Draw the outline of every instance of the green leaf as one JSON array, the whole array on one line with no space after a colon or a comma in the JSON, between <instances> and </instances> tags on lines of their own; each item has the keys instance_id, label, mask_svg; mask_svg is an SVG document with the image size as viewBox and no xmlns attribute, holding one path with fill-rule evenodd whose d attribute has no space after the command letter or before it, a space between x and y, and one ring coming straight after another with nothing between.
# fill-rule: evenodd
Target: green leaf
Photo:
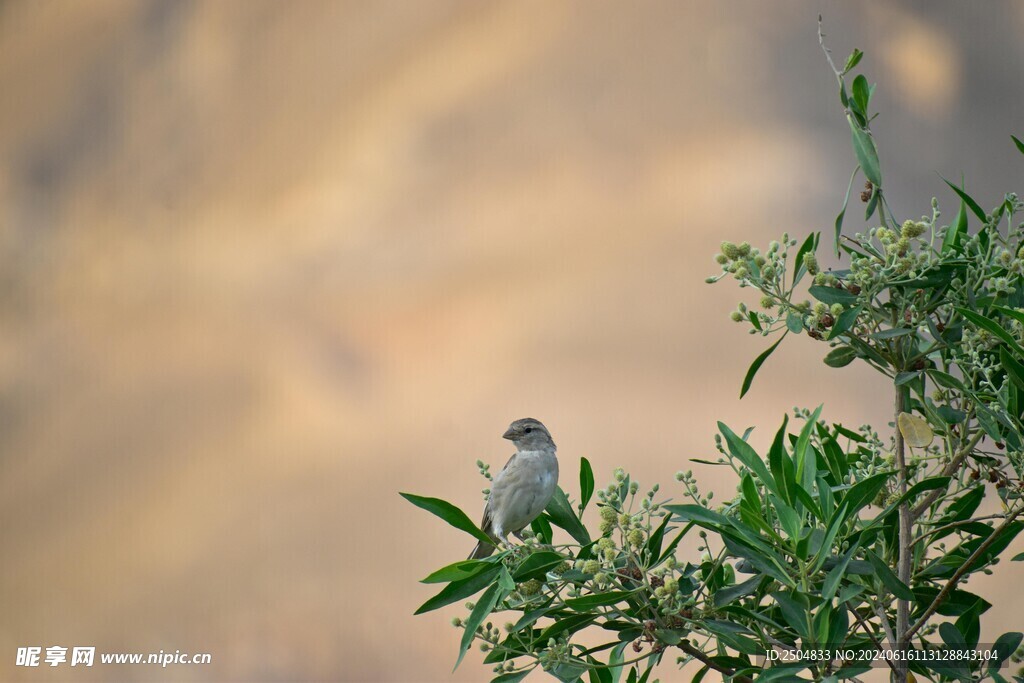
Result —
<instances>
[{"instance_id":1,"label":"green leaf","mask_svg":"<svg viewBox=\"0 0 1024 683\"><path fill-rule=\"evenodd\" d=\"M597 618L597 614L580 614L561 618L542 631L535 641L546 644L549 638L553 638L563 633L574 633L584 628Z\"/></svg>"},{"instance_id":2,"label":"green leaf","mask_svg":"<svg viewBox=\"0 0 1024 683\"><path fill-rule=\"evenodd\" d=\"M856 322L862 310L860 306L845 309L838 317L835 323L829 332L828 339L831 340L846 332L851 329Z\"/></svg>"},{"instance_id":3,"label":"green leaf","mask_svg":"<svg viewBox=\"0 0 1024 683\"><path fill-rule=\"evenodd\" d=\"M918 495L926 491L945 488L952 479L948 476L936 476L918 482L909 488L906 493L900 496L893 504L897 507L905 501L911 501Z\"/></svg>"},{"instance_id":4,"label":"green leaf","mask_svg":"<svg viewBox=\"0 0 1024 683\"><path fill-rule=\"evenodd\" d=\"M894 385L898 387L918 379L921 375L920 371L904 371L898 373L895 378Z\"/></svg>"},{"instance_id":5,"label":"green leaf","mask_svg":"<svg viewBox=\"0 0 1024 683\"><path fill-rule=\"evenodd\" d=\"M762 332L762 327L757 313L753 310L748 310L748 319L752 325L758 332Z\"/></svg>"},{"instance_id":6,"label":"green leaf","mask_svg":"<svg viewBox=\"0 0 1024 683\"><path fill-rule=\"evenodd\" d=\"M542 543L553 544L553 534L548 515L543 513L531 522L531 528L536 535L540 538Z\"/></svg>"},{"instance_id":7,"label":"green leaf","mask_svg":"<svg viewBox=\"0 0 1024 683\"><path fill-rule=\"evenodd\" d=\"M955 310L966 319L975 325L986 330L1004 342L1020 357L1024 357L1024 350L1016 340L1005 328L994 321L974 311L960 307L955 307Z\"/></svg>"},{"instance_id":8,"label":"green leaf","mask_svg":"<svg viewBox=\"0 0 1024 683\"><path fill-rule=\"evenodd\" d=\"M841 209L835 220L834 227L834 248L835 256L839 257L841 253L840 248L840 240L842 227L849 200L850 195L855 178L861 167L858 164L851 175ZM797 333L800 330L792 330Z\"/></svg>"},{"instance_id":9,"label":"green leaf","mask_svg":"<svg viewBox=\"0 0 1024 683\"><path fill-rule=\"evenodd\" d=\"M467 533L484 542L489 544L493 543L493 539L489 537L474 524L470 520L466 514L457 507L443 500L406 493L400 493L401 496L413 504L439 517L452 526Z\"/></svg>"},{"instance_id":10,"label":"green leaf","mask_svg":"<svg viewBox=\"0 0 1024 683\"><path fill-rule=\"evenodd\" d=\"M586 672L586 666L572 662L562 662L555 665L549 672L553 676L564 683L577 683L581 675Z\"/></svg>"},{"instance_id":11,"label":"green leaf","mask_svg":"<svg viewBox=\"0 0 1024 683\"><path fill-rule=\"evenodd\" d=\"M741 583L722 588L715 593L713 601L716 608L721 608L739 598L754 593L758 588L764 579L760 574L755 576Z\"/></svg>"},{"instance_id":12,"label":"green leaf","mask_svg":"<svg viewBox=\"0 0 1024 683\"><path fill-rule=\"evenodd\" d=\"M825 364L834 368L840 368L850 364L857 356L857 352L854 348L847 346L839 346L829 352L823 359Z\"/></svg>"},{"instance_id":13,"label":"green leaf","mask_svg":"<svg viewBox=\"0 0 1024 683\"><path fill-rule=\"evenodd\" d=\"M862 75L858 75L854 80L852 86L852 95L862 114L867 118L868 112L868 108L870 97L870 89L866 78Z\"/></svg>"},{"instance_id":14,"label":"green leaf","mask_svg":"<svg viewBox=\"0 0 1024 683\"><path fill-rule=\"evenodd\" d=\"M818 571L832 551L832 547L835 541L836 536L846 520L853 515L849 514L850 504L845 498L830 520L826 529L825 536L812 564L812 571Z\"/></svg>"},{"instance_id":15,"label":"green leaf","mask_svg":"<svg viewBox=\"0 0 1024 683\"><path fill-rule=\"evenodd\" d=\"M717 422L718 428L725 438L730 453L757 476L760 481L772 492L781 498L782 496L775 481L763 460L748 443L739 437L722 422Z\"/></svg>"},{"instance_id":16,"label":"green leaf","mask_svg":"<svg viewBox=\"0 0 1024 683\"><path fill-rule=\"evenodd\" d=\"M845 306L853 304L857 301L857 296L849 292L844 289L820 285L816 285L809 288L809 293L818 300L829 305L838 303Z\"/></svg>"},{"instance_id":17,"label":"green leaf","mask_svg":"<svg viewBox=\"0 0 1024 683\"><path fill-rule=\"evenodd\" d=\"M810 448L810 441L811 433L818 421L823 406L819 405L805 423L799 435L794 449L795 473L795 479L804 489L810 491L817 476L816 465L816 451Z\"/></svg>"},{"instance_id":18,"label":"green leaf","mask_svg":"<svg viewBox=\"0 0 1024 683\"><path fill-rule=\"evenodd\" d=\"M853 485L847 492L843 500L849 505L848 517L853 517L864 507L873 501L889 479L893 476L895 472L885 471L866 478Z\"/></svg>"},{"instance_id":19,"label":"green leaf","mask_svg":"<svg viewBox=\"0 0 1024 683\"><path fill-rule=\"evenodd\" d=\"M1023 142L1015 136L1011 135L1011 139L1012 138L1018 150L1024 155L1024 142Z\"/></svg>"},{"instance_id":20,"label":"green leaf","mask_svg":"<svg viewBox=\"0 0 1024 683\"><path fill-rule=\"evenodd\" d=\"M728 518L721 514L695 504L683 504L681 505L666 505L665 509L674 514L678 521L689 522L695 522L703 526L709 527L717 531L719 531L730 526Z\"/></svg>"},{"instance_id":21,"label":"green leaf","mask_svg":"<svg viewBox=\"0 0 1024 683\"><path fill-rule=\"evenodd\" d=\"M865 209L865 213L864 220L867 221L872 217L878 205L881 194L881 188L875 188L870 197ZM865 247L866 251L869 248Z\"/></svg>"},{"instance_id":22,"label":"green leaf","mask_svg":"<svg viewBox=\"0 0 1024 683\"><path fill-rule=\"evenodd\" d=\"M661 523L656 530L652 533L645 546L646 554L652 564L660 557L664 535L672 518L671 515L665 515Z\"/></svg>"},{"instance_id":23,"label":"green leaf","mask_svg":"<svg viewBox=\"0 0 1024 683\"><path fill-rule=\"evenodd\" d=\"M993 647L996 652L996 657L989 661L988 669L990 673L1000 668L1001 664L1007 660L1017 649L1024 638L1024 634L1017 632L1007 632L1000 636L996 641Z\"/></svg>"},{"instance_id":24,"label":"green leaf","mask_svg":"<svg viewBox=\"0 0 1024 683\"><path fill-rule=\"evenodd\" d=\"M491 568L464 579L451 582L437 594L428 600L415 611L416 615L431 611L473 595L493 582L502 567L498 564L492 564Z\"/></svg>"},{"instance_id":25,"label":"green leaf","mask_svg":"<svg viewBox=\"0 0 1024 683\"><path fill-rule=\"evenodd\" d=\"M976 201L962 190L944 178L941 179L952 189L980 220L984 224L986 221L986 215Z\"/></svg>"},{"instance_id":26,"label":"green leaf","mask_svg":"<svg viewBox=\"0 0 1024 683\"><path fill-rule=\"evenodd\" d=\"M589 683L612 683L612 677L609 669L605 668L590 668L588 672ZM601 663L592 657L588 656L588 662L593 665L600 665Z\"/></svg>"},{"instance_id":27,"label":"green leaf","mask_svg":"<svg viewBox=\"0 0 1024 683\"><path fill-rule=\"evenodd\" d=\"M972 488L951 503L946 509L942 519L945 524L956 522L964 521L972 516L976 511L980 505L985 495L985 487L980 484Z\"/></svg>"},{"instance_id":28,"label":"green leaf","mask_svg":"<svg viewBox=\"0 0 1024 683\"><path fill-rule=\"evenodd\" d=\"M869 335L872 339L881 340L886 340L912 334L914 330L903 328L891 328Z\"/></svg>"},{"instance_id":29,"label":"green leaf","mask_svg":"<svg viewBox=\"0 0 1024 683\"><path fill-rule=\"evenodd\" d=\"M965 206L965 202L961 199L957 214L945 233L940 253L944 255L956 247L967 233L968 226Z\"/></svg>"},{"instance_id":30,"label":"green leaf","mask_svg":"<svg viewBox=\"0 0 1024 683\"><path fill-rule=\"evenodd\" d=\"M1024 324L1024 311L1017 310L1012 308L1008 308L1003 306L994 306L994 309L1005 315L1014 319Z\"/></svg>"},{"instance_id":31,"label":"green leaf","mask_svg":"<svg viewBox=\"0 0 1024 683\"><path fill-rule=\"evenodd\" d=\"M847 115L850 128L854 151L858 161L863 170L866 177L878 188L882 187L880 166L877 151L873 140L870 135L858 126L852 116Z\"/></svg>"},{"instance_id":32,"label":"green leaf","mask_svg":"<svg viewBox=\"0 0 1024 683\"><path fill-rule=\"evenodd\" d=\"M490 614L502 596L503 590L498 584L492 584L480 598L466 621L463 636L461 640L457 661L453 670L458 668L466 653L473 642L477 629Z\"/></svg>"},{"instance_id":33,"label":"green leaf","mask_svg":"<svg viewBox=\"0 0 1024 683\"><path fill-rule=\"evenodd\" d=\"M658 559L658 564L659 564L672 554L687 532L694 526L694 522L690 522L679 532L665 549L661 553Z\"/></svg>"},{"instance_id":34,"label":"green leaf","mask_svg":"<svg viewBox=\"0 0 1024 683\"><path fill-rule=\"evenodd\" d=\"M476 574L488 567L494 564L485 560L464 560L446 566L432 573L419 582L426 584L448 582L467 578Z\"/></svg>"},{"instance_id":35,"label":"green leaf","mask_svg":"<svg viewBox=\"0 0 1024 683\"><path fill-rule=\"evenodd\" d=\"M806 254L812 253L816 250L820 233L812 232L807 236L797 252L793 263L794 273L793 282L794 286L799 282L806 270L804 267L804 261Z\"/></svg>"},{"instance_id":36,"label":"green leaf","mask_svg":"<svg viewBox=\"0 0 1024 683\"><path fill-rule=\"evenodd\" d=\"M782 560L772 553L752 546L730 535L723 534L721 537L727 549L735 556L745 558L761 572L768 575L789 587L795 587L795 581L785 572Z\"/></svg>"},{"instance_id":37,"label":"green leaf","mask_svg":"<svg viewBox=\"0 0 1024 683\"><path fill-rule=\"evenodd\" d=\"M625 660L623 653L629 642L625 640L614 648L608 662L609 666L609 670L612 676L612 683L618 683L621 677L622 669L622 664Z\"/></svg>"},{"instance_id":38,"label":"green leaf","mask_svg":"<svg viewBox=\"0 0 1024 683\"><path fill-rule=\"evenodd\" d=\"M539 551L532 554L515 570L514 577L517 582L521 582L536 578L541 579L553 568L559 565L564 559L559 553L551 551Z\"/></svg>"},{"instance_id":39,"label":"green leaf","mask_svg":"<svg viewBox=\"0 0 1024 683\"><path fill-rule=\"evenodd\" d=\"M944 643L951 648L959 648L961 649L966 647L966 642L961 634L954 624L947 622L939 624L938 632Z\"/></svg>"},{"instance_id":40,"label":"green leaf","mask_svg":"<svg viewBox=\"0 0 1024 683\"><path fill-rule=\"evenodd\" d=\"M848 564L859 548L861 540L859 537L850 547L848 551L844 554L837 565L830 570L823 583L822 592L822 597L826 602L830 602L834 596L842 578L845 575Z\"/></svg>"},{"instance_id":41,"label":"green leaf","mask_svg":"<svg viewBox=\"0 0 1024 683\"><path fill-rule=\"evenodd\" d=\"M860 62L864 55L862 51L858 49L854 49L847 61L843 70L843 74L850 72Z\"/></svg>"},{"instance_id":42,"label":"green leaf","mask_svg":"<svg viewBox=\"0 0 1024 683\"><path fill-rule=\"evenodd\" d=\"M992 605L980 597L965 590L955 589L947 594L946 600L941 603L935 612L942 616L959 616L971 610L979 610L979 613L988 610ZM922 612L925 607L933 602L940 589L934 586L921 585L914 588L915 601L917 605L914 612Z\"/></svg>"},{"instance_id":43,"label":"green leaf","mask_svg":"<svg viewBox=\"0 0 1024 683\"><path fill-rule=\"evenodd\" d=\"M870 563L874 566L878 577L886 588L896 597L903 600L914 600L916 595L898 578L883 560L870 550L865 550L865 554Z\"/></svg>"},{"instance_id":44,"label":"green leaf","mask_svg":"<svg viewBox=\"0 0 1024 683\"><path fill-rule=\"evenodd\" d=\"M967 413L961 410L955 409L948 405L943 405L936 407L936 411L943 420L945 422L951 425L963 423L966 419Z\"/></svg>"},{"instance_id":45,"label":"green leaf","mask_svg":"<svg viewBox=\"0 0 1024 683\"><path fill-rule=\"evenodd\" d=\"M743 381L740 396L741 400L748 391L757 372L765 361L776 349L786 336L786 332L772 345L755 359L750 366Z\"/></svg>"},{"instance_id":46,"label":"green leaf","mask_svg":"<svg viewBox=\"0 0 1024 683\"><path fill-rule=\"evenodd\" d=\"M787 314L786 321L786 326L789 331L799 335L803 330L803 317L799 314L791 311Z\"/></svg>"},{"instance_id":47,"label":"green leaf","mask_svg":"<svg viewBox=\"0 0 1024 683\"><path fill-rule=\"evenodd\" d=\"M946 388L955 389L964 393L971 393L960 379L949 374L935 369L929 369L925 372L938 384Z\"/></svg>"},{"instance_id":48,"label":"green leaf","mask_svg":"<svg viewBox=\"0 0 1024 683\"><path fill-rule=\"evenodd\" d=\"M603 593L597 593L577 598L573 598L565 600L565 604L570 608L577 611L584 611L599 606L603 606L615 604L623 601L632 595L636 591L610 591Z\"/></svg>"},{"instance_id":49,"label":"green leaf","mask_svg":"<svg viewBox=\"0 0 1024 683\"><path fill-rule=\"evenodd\" d=\"M552 523L568 532L580 545L585 545L591 542L590 535L570 506L566 495L561 487L557 487L555 492L545 510L550 517Z\"/></svg>"},{"instance_id":50,"label":"green leaf","mask_svg":"<svg viewBox=\"0 0 1024 683\"><path fill-rule=\"evenodd\" d=\"M771 596L779 606L781 614L785 622L805 640L810 640L809 624L810 614L810 606L808 596L795 590L789 593L779 591L771 593Z\"/></svg>"},{"instance_id":51,"label":"green leaf","mask_svg":"<svg viewBox=\"0 0 1024 683\"><path fill-rule=\"evenodd\" d=\"M788 415L786 415L780 428L776 434L770 447L768 459L771 472L780 490L782 499L788 503L793 504L795 497L794 491L796 486L795 473L793 463L786 450L784 442L788 423Z\"/></svg>"},{"instance_id":52,"label":"green leaf","mask_svg":"<svg viewBox=\"0 0 1024 683\"><path fill-rule=\"evenodd\" d=\"M593 494L595 485L593 471L589 460L585 457L581 457L579 477L580 482L581 498L579 506L581 513L586 507Z\"/></svg>"},{"instance_id":53,"label":"green leaf","mask_svg":"<svg viewBox=\"0 0 1024 683\"><path fill-rule=\"evenodd\" d=\"M526 670L504 674L491 679L490 683L518 683L524 679L528 674L532 672L532 669L526 669Z\"/></svg>"},{"instance_id":54,"label":"green leaf","mask_svg":"<svg viewBox=\"0 0 1024 683\"><path fill-rule=\"evenodd\" d=\"M1000 350L1000 360L1004 370L1009 378L1018 388L1024 390L1024 365L1016 358L1007 352L1006 349L1001 347Z\"/></svg>"}]
</instances>

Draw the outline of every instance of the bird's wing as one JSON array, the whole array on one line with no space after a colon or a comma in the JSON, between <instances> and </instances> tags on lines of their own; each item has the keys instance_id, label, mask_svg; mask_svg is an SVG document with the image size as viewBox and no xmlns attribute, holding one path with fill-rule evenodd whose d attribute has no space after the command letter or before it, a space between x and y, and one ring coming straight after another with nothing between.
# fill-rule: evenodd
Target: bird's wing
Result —
<instances>
[{"instance_id":1,"label":"bird's wing","mask_svg":"<svg viewBox=\"0 0 1024 683\"><path fill-rule=\"evenodd\" d=\"M504 472L512 463L517 457L518 453L514 453L510 458L500 472Z\"/></svg>"},{"instance_id":2,"label":"bird's wing","mask_svg":"<svg viewBox=\"0 0 1024 683\"><path fill-rule=\"evenodd\" d=\"M491 523L492 523L490 511L490 501L485 506L482 519L480 525L481 530L482 530L490 536L492 532ZM514 461L516 460L517 454L513 454L499 473L499 475L507 470Z\"/></svg>"}]
</instances>

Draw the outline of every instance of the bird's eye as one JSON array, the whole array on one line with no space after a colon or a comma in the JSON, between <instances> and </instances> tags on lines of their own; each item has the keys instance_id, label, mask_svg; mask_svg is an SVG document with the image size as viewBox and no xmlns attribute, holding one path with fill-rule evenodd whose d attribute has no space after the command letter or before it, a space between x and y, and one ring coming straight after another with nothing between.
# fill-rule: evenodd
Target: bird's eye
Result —
<instances>
[{"instance_id":1,"label":"bird's eye","mask_svg":"<svg viewBox=\"0 0 1024 683\"><path fill-rule=\"evenodd\" d=\"M524 433L530 433L534 430L533 429L532 427L527 427L526 429L525 427Z\"/></svg>"}]
</instances>

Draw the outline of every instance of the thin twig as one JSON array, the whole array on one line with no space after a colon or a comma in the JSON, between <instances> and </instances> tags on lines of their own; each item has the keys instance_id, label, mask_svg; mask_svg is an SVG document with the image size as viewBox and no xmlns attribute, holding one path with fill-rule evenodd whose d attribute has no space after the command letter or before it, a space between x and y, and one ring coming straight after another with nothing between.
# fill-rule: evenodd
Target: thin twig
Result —
<instances>
[{"instance_id":1,"label":"thin twig","mask_svg":"<svg viewBox=\"0 0 1024 683\"><path fill-rule=\"evenodd\" d=\"M926 532L914 540L913 545L918 543L928 537L940 532L973 523L995 519L1001 519L1005 516L1002 514L996 514L994 515L989 515L947 524L937 527Z\"/></svg>"},{"instance_id":2,"label":"thin twig","mask_svg":"<svg viewBox=\"0 0 1024 683\"><path fill-rule=\"evenodd\" d=\"M825 35L823 32L823 22L822 15L818 14L818 30L819 44L824 52L830 66L836 75L837 79L841 79L842 75L842 72L836 68L831 55L831 51L826 47L824 41Z\"/></svg>"},{"instance_id":3,"label":"thin twig","mask_svg":"<svg viewBox=\"0 0 1024 683\"><path fill-rule=\"evenodd\" d=\"M899 505L898 562L897 577L906 586L911 585L912 561L911 545L913 536L911 512L909 504L905 501ZM897 386L894 410L895 435L895 453L898 470L898 484L900 496L905 496L908 489L908 473L905 441L899 426L899 418L906 408L904 390ZM906 649L909 642L908 631L910 616L908 599L897 598L896 640L894 644L898 656ZM905 679L908 668L906 660L900 659L896 664L895 677L900 680Z\"/></svg>"},{"instance_id":4,"label":"thin twig","mask_svg":"<svg viewBox=\"0 0 1024 683\"><path fill-rule=\"evenodd\" d=\"M1024 505L1008 516L1000 526L995 528L985 541L981 543L978 547L956 571L916 622L908 630L906 636L908 641L917 631L921 629L953 590L963 576L969 572L972 564L995 542L1002 531L1019 516L1024 512Z\"/></svg>"},{"instance_id":5,"label":"thin twig","mask_svg":"<svg viewBox=\"0 0 1024 683\"><path fill-rule=\"evenodd\" d=\"M693 647L685 639L676 645L685 652L710 668L715 670L727 676L734 676L734 670L718 664L709 658L701 651ZM752 678L741 675L734 678L737 683L754 683Z\"/></svg>"},{"instance_id":6,"label":"thin twig","mask_svg":"<svg viewBox=\"0 0 1024 683\"><path fill-rule=\"evenodd\" d=\"M860 625L868 637L877 649L881 651L883 648L881 644L875 637L869 626L855 610L850 610L858 624ZM896 671L895 664L888 658L883 658L891 669L895 672Z\"/></svg>"},{"instance_id":7,"label":"thin twig","mask_svg":"<svg viewBox=\"0 0 1024 683\"><path fill-rule=\"evenodd\" d=\"M869 600L868 602L876 616L879 620L885 633L889 643L894 644L897 642L896 641L889 621L883 610L876 604Z\"/></svg>"},{"instance_id":8,"label":"thin twig","mask_svg":"<svg viewBox=\"0 0 1024 683\"><path fill-rule=\"evenodd\" d=\"M970 454L985 435L983 431L980 430L973 435L971 439L951 460L942 471L941 476L951 476L957 472L965 458ZM933 503L946 492L941 488L933 491L926 495L918 505L914 507L912 514L915 519L921 516L928 508Z\"/></svg>"}]
</instances>

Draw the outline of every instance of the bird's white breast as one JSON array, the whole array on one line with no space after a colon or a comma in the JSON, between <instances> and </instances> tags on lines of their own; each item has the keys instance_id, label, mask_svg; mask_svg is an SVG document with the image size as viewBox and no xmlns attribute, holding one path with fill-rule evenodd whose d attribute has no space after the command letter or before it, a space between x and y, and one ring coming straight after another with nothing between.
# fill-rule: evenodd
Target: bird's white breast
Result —
<instances>
[{"instance_id":1,"label":"bird's white breast","mask_svg":"<svg viewBox=\"0 0 1024 683\"><path fill-rule=\"evenodd\" d=\"M524 527L540 514L549 502L557 486L558 472L558 462L553 450L539 450L537 451L519 451L513 462L496 477L492 487L491 500L491 508L496 528L506 532Z\"/></svg>"}]
</instances>

